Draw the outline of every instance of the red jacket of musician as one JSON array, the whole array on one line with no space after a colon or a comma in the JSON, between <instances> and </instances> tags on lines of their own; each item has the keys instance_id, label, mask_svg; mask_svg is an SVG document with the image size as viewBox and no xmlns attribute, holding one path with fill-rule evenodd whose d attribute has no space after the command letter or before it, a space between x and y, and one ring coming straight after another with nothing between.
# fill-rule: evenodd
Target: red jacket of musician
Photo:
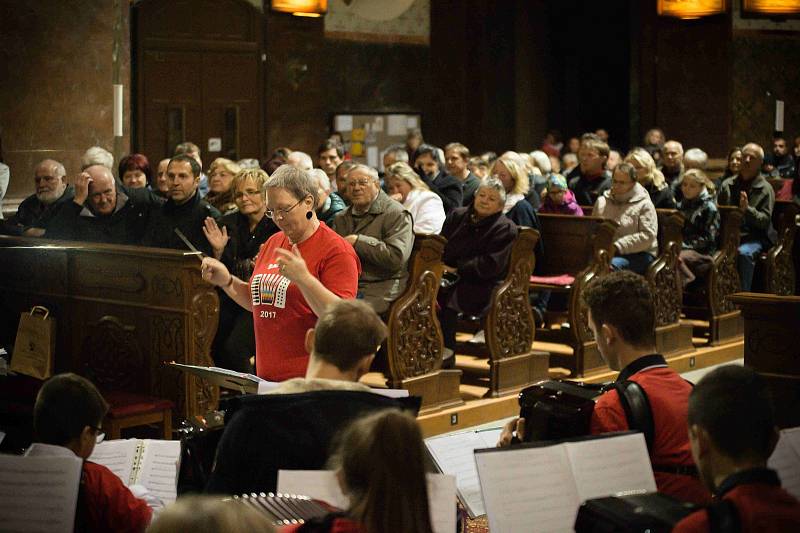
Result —
<instances>
[{"instance_id":1,"label":"red jacket of musician","mask_svg":"<svg viewBox=\"0 0 800 533\"><path fill-rule=\"evenodd\" d=\"M97 532L105 531L126 532L143 532L149 524L152 516L152 511L145 501L135 497L116 475L104 466L88 461L84 461L79 495L77 523L76 531Z\"/></svg>"},{"instance_id":2,"label":"red jacket of musician","mask_svg":"<svg viewBox=\"0 0 800 533\"><path fill-rule=\"evenodd\" d=\"M711 500L711 495L697 476L658 471L661 466L667 471L682 467L694 467L689 443L687 426L688 400L693 386L668 366L662 355L653 354L636 359L621 371L616 381L630 380L639 384L644 390L648 398L654 418L655 437L650 456L658 491L678 499L698 504L708 504ZM629 430L626 416L615 389L602 395L596 403L591 422L591 434Z\"/></svg>"}]
</instances>

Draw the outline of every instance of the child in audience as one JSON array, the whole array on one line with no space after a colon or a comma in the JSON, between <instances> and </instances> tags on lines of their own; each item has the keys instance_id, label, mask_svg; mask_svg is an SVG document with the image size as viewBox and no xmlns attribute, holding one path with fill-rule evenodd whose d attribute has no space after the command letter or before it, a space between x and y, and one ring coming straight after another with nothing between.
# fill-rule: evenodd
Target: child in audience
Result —
<instances>
[{"instance_id":1,"label":"child in audience","mask_svg":"<svg viewBox=\"0 0 800 533\"><path fill-rule=\"evenodd\" d=\"M283 533L337 532L343 533L432 533L429 510L426 475L424 467L424 447L419 427L413 417L396 410L385 410L357 420L342 433L331 463L343 492L350 500L350 508L345 512L331 514L321 519L309 521L300 526L289 526Z\"/></svg>"},{"instance_id":2,"label":"child in audience","mask_svg":"<svg viewBox=\"0 0 800 533\"><path fill-rule=\"evenodd\" d=\"M75 374L68 373L54 376L44 384L38 394L34 409L34 429L37 442L28 449L26 456L53 456L76 455L84 460L80 485L75 530L90 532L98 531L133 532L143 532L152 518L152 511L145 500L138 498L122 483L121 479L104 466L86 460L91 456L96 443L101 441L104 436L100 427L109 406L91 382ZM153 500L152 507L161 508L160 501L146 494L146 488L133 486L139 495Z\"/></svg>"},{"instance_id":3,"label":"child in audience","mask_svg":"<svg viewBox=\"0 0 800 533\"><path fill-rule=\"evenodd\" d=\"M193 533L274 533L275 529L272 525L267 514L262 513L247 504L231 501L225 501L219 497L203 496L189 496L181 498L163 510L147 531L147 533L181 533L189 531Z\"/></svg>"},{"instance_id":4,"label":"child in audience","mask_svg":"<svg viewBox=\"0 0 800 533\"><path fill-rule=\"evenodd\" d=\"M683 194L683 199L678 202L678 208L685 218L683 229L683 248L680 254L680 270L684 286L705 275L710 269L713 263L712 255L717 251L717 243L721 222L720 214L713 198L714 186L704 172L698 169L690 169L685 172L680 186Z\"/></svg>"},{"instance_id":5,"label":"child in audience","mask_svg":"<svg viewBox=\"0 0 800 533\"><path fill-rule=\"evenodd\" d=\"M566 178L559 174L552 174L548 180L545 197L539 211L541 213L565 214L568 215L583 216L583 211L577 203L573 192L568 189Z\"/></svg>"}]
</instances>

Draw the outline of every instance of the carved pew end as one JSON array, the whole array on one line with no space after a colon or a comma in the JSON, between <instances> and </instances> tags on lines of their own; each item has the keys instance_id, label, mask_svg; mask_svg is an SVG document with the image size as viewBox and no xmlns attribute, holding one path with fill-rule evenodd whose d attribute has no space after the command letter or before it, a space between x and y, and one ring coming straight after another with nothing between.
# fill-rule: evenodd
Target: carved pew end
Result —
<instances>
[{"instance_id":1,"label":"carved pew end","mask_svg":"<svg viewBox=\"0 0 800 533\"><path fill-rule=\"evenodd\" d=\"M396 388L402 388L408 390L410 395L423 397L419 414L424 414L449 408L461 406L464 402L460 395L460 386L462 374L462 370L450 369L444 369L421 375L403 379Z\"/></svg>"},{"instance_id":2,"label":"carved pew end","mask_svg":"<svg viewBox=\"0 0 800 533\"><path fill-rule=\"evenodd\" d=\"M501 359L493 359L489 361L491 386L485 397L497 398L515 394L532 383L545 379L549 379L549 370L550 356L549 352L531 350L530 352Z\"/></svg>"}]
</instances>

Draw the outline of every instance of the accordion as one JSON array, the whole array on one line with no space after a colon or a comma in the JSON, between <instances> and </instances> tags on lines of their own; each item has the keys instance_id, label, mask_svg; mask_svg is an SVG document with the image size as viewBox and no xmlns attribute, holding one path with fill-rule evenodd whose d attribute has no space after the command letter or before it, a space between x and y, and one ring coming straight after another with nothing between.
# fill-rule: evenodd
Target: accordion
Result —
<instances>
[{"instance_id":1,"label":"accordion","mask_svg":"<svg viewBox=\"0 0 800 533\"><path fill-rule=\"evenodd\" d=\"M694 504L682 502L660 493L650 493L615 497L607 497L588 500L579 508L575 524L575 531L579 533L668 533L682 519L699 508Z\"/></svg>"},{"instance_id":2,"label":"accordion","mask_svg":"<svg viewBox=\"0 0 800 533\"><path fill-rule=\"evenodd\" d=\"M306 496L282 494L262 493L258 494L254 493L234 496L228 501L239 504L249 506L266 515L275 526L281 526L302 524L309 520L322 517L336 510L319 501L310 498Z\"/></svg>"},{"instance_id":3,"label":"accordion","mask_svg":"<svg viewBox=\"0 0 800 533\"><path fill-rule=\"evenodd\" d=\"M524 389L519 393L520 417L525 418L525 441L558 440L587 435L590 433L590 423L596 399L612 386L608 384L601 385L563 380L549 380L539 382Z\"/></svg>"}]
</instances>

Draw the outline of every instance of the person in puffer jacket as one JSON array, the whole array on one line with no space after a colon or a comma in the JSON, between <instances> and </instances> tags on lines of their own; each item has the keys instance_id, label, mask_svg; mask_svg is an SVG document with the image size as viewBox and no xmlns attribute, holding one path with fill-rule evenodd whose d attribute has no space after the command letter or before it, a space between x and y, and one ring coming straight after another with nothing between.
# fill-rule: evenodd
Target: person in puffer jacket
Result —
<instances>
[{"instance_id":1,"label":"person in puffer jacket","mask_svg":"<svg viewBox=\"0 0 800 533\"><path fill-rule=\"evenodd\" d=\"M615 255L610 262L613 270L629 270L643 275L658 253L658 221L656 211L648 193L636 180L636 171L630 163L620 163L613 172L611 189L603 193L597 200L593 209L593 215L613 220L619 224L614 237Z\"/></svg>"},{"instance_id":2,"label":"person in puffer jacket","mask_svg":"<svg viewBox=\"0 0 800 533\"><path fill-rule=\"evenodd\" d=\"M549 178L547 182L546 194L539 209L539 213L565 214L566 215L583 216L583 211L576 201L574 193L568 189L566 178L559 174L553 173Z\"/></svg>"},{"instance_id":3,"label":"person in puffer jacket","mask_svg":"<svg viewBox=\"0 0 800 533\"><path fill-rule=\"evenodd\" d=\"M678 202L678 208L685 218L683 229L683 244L680 256L680 271L684 285L688 285L698 277L704 276L712 266L712 257L718 247L718 240L721 223L721 216L713 198L714 190L714 185L702 170L696 169L689 169L684 175L681 185L683 199Z\"/></svg>"}]
</instances>

